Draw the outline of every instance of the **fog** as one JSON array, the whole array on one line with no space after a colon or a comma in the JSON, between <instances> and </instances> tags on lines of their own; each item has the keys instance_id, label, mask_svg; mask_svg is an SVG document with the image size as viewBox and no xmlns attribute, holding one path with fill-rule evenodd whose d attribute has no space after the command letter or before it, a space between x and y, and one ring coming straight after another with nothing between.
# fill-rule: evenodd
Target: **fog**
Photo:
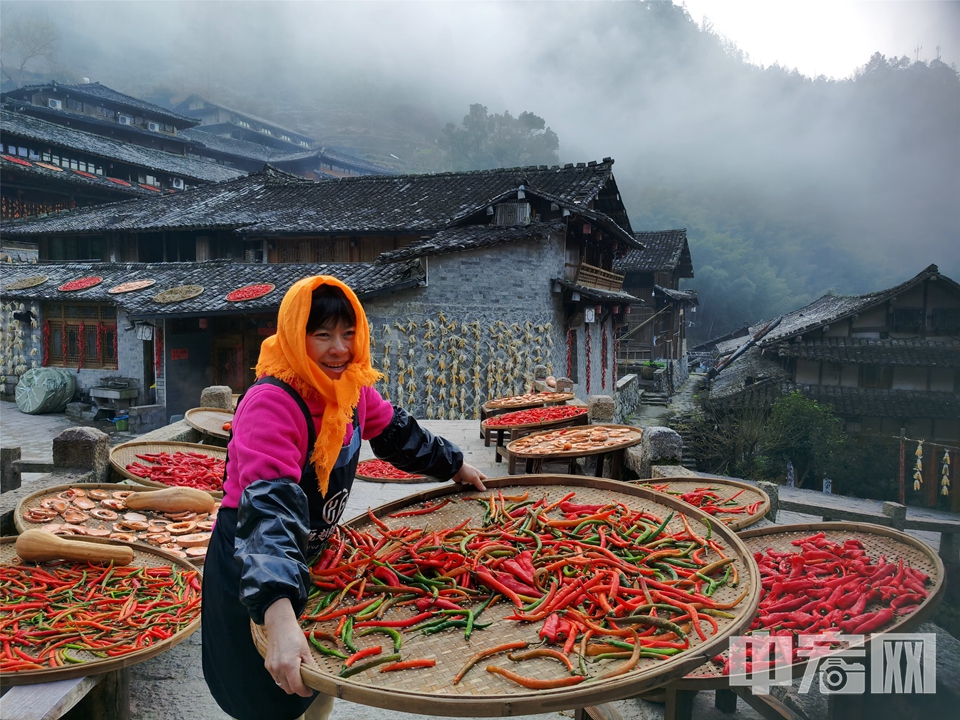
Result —
<instances>
[{"instance_id":1,"label":"fog","mask_svg":"<svg viewBox=\"0 0 960 720\"><path fill-rule=\"evenodd\" d=\"M0 2L5 22L16 17L46 17L60 29L59 50L54 70L95 81L139 97L202 95L266 116L269 107L285 114L278 121L327 140L311 113L326 119L336 109L359 136L371 125L402 124L414 115L424 133L462 119L471 103L482 103L492 112L535 112L559 135L561 162L582 162L610 156L635 230L688 227L703 302L726 283L757 280L737 277L715 237L739 238L753 260L771 268L770 288L788 304L808 300L830 289L845 293L870 291L907 278L932 262L960 280L960 98L955 81L933 91L878 103L865 83L808 78L786 69L751 66L725 39L705 32L684 11L667 3L599 2L47 2ZM960 3L886 3L913 14L933 13L942 37L906 40L949 48L946 58L960 46ZM392 152L404 162L412 149L399 145ZM752 307L753 317L770 314L767 307Z\"/></svg>"}]
</instances>

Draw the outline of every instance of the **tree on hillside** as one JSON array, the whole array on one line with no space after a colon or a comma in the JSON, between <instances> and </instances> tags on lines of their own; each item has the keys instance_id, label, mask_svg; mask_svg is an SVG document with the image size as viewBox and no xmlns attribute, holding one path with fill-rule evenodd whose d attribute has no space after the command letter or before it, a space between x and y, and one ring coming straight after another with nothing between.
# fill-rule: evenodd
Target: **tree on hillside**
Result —
<instances>
[{"instance_id":1,"label":"tree on hillside","mask_svg":"<svg viewBox=\"0 0 960 720\"><path fill-rule=\"evenodd\" d=\"M448 122L437 142L446 157L446 165L453 170L472 170L546 164L554 165L559 163L559 138L546 124L544 119L531 112L523 112L515 119L507 110L502 114L489 114L487 107L480 104L472 104L460 127Z\"/></svg>"},{"instance_id":2,"label":"tree on hillside","mask_svg":"<svg viewBox=\"0 0 960 720\"><path fill-rule=\"evenodd\" d=\"M30 65L41 59L46 60L48 67L52 67L56 51L60 41L60 36L56 26L49 18L40 17L17 18L4 22L0 31L0 71L6 79L17 87L22 86L24 74Z\"/></svg>"}]
</instances>

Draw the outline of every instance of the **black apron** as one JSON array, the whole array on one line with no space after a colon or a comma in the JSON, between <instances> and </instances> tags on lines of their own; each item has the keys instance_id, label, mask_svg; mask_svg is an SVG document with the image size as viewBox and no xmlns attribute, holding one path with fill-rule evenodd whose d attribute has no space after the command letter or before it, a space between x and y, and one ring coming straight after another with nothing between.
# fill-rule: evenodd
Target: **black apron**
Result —
<instances>
[{"instance_id":1,"label":"black apron","mask_svg":"<svg viewBox=\"0 0 960 720\"><path fill-rule=\"evenodd\" d=\"M257 650L250 633L250 616L239 599L240 563L236 560L234 545L238 511L234 508L220 508L206 556L203 572L202 621L204 677L213 697L224 712L239 720L292 720L302 715L317 695L307 698L287 694L276 684L264 666L264 659ZM330 476L326 500L319 492L315 468L309 459L316 437L313 418L303 398L288 384L275 378L266 377L257 382L279 386L296 400L306 420L308 429L307 460L303 468L299 485L307 496L310 515L310 532L306 562L314 557L335 529L344 511L355 476L361 442L361 432L355 411L351 443L342 448Z\"/></svg>"}]
</instances>

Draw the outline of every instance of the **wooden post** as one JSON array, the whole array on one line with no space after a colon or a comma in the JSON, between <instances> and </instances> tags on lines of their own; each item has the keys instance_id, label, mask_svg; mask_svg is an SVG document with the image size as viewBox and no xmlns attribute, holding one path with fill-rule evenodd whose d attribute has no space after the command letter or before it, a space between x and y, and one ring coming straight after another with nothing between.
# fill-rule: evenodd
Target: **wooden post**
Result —
<instances>
[{"instance_id":1,"label":"wooden post","mask_svg":"<svg viewBox=\"0 0 960 720\"><path fill-rule=\"evenodd\" d=\"M905 428L901 428L900 437L900 455L899 478L899 493L898 502L903 505L905 505Z\"/></svg>"},{"instance_id":2,"label":"wooden post","mask_svg":"<svg viewBox=\"0 0 960 720\"><path fill-rule=\"evenodd\" d=\"M0 448L0 492L6 492L15 490L21 487L21 472L17 463L21 458L21 447L14 447L12 448Z\"/></svg>"}]
</instances>

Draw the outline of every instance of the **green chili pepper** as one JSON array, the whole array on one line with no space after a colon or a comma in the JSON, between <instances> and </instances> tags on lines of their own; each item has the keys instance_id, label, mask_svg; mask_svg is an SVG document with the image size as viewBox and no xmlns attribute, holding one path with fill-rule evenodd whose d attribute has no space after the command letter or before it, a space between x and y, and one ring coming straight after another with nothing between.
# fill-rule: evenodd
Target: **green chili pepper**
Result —
<instances>
[{"instance_id":1,"label":"green chili pepper","mask_svg":"<svg viewBox=\"0 0 960 720\"><path fill-rule=\"evenodd\" d=\"M358 652L358 649L353 640L353 629L354 619L351 615L346 621L341 632L341 639L345 647L352 653Z\"/></svg>"},{"instance_id":2,"label":"green chili pepper","mask_svg":"<svg viewBox=\"0 0 960 720\"><path fill-rule=\"evenodd\" d=\"M358 634L358 636L365 636L374 633L384 633L393 639L393 648L395 653L399 653L402 645L402 637L399 631L393 628L381 626L363 628Z\"/></svg>"},{"instance_id":3,"label":"green chili pepper","mask_svg":"<svg viewBox=\"0 0 960 720\"><path fill-rule=\"evenodd\" d=\"M341 652L335 649L327 647L321 644L319 640L315 637L313 632L309 632L308 637L309 641L321 654L334 657L341 659L346 659L348 656Z\"/></svg>"},{"instance_id":4,"label":"green chili pepper","mask_svg":"<svg viewBox=\"0 0 960 720\"><path fill-rule=\"evenodd\" d=\"M364 671L385 663L399 661L402 656L398 653L394 653L376 658L367 662L349 667L343 667L338 675L342 678L347 678Z\"/></svg>"}]
</instances>

